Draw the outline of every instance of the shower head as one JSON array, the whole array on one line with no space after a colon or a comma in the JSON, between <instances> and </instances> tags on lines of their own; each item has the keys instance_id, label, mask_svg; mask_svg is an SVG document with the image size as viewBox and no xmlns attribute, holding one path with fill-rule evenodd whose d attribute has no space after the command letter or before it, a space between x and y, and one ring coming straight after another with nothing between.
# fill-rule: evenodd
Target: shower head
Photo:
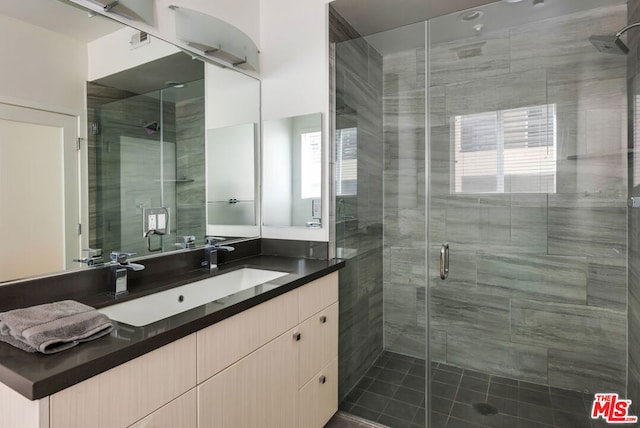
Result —
<instances>
[{"instance_id":1,"label":"shower head","mask_svg":"<svg viewBox=\"0 0 640 428\"><path fill-rule=\"evenodd\" d=\"M629 53L629 49L626 45L620 38L627 30L635 27L640 26L640 22L630 24L624 27L614 35L596 35L589 37L589 41L601 52L621 55L625 55Z\"/></svg>"},{"instance_id":2,"label":"shower head","mask_svg":"<svg viewBox=\"0 0 640 428\"><path fill-rule=\"evenodd\" d=\"M143 126L143 128L148 135L151 135L158 131L160 128L159 124L155 121L148 123L147 124Z\"/></svg>"},{"instance_id":3,"label":"shower head","mask_svg":"<svg viewBox=\"0 0 640 428\"><path fill-rule=\"evenodd\" d=\"M589 37L589 41L593 44L596 49L601 52L606 53L621 55L625 55L629 53L629 49L621 39L616 35L595 35Z\"/></svg>"}]
</instances>

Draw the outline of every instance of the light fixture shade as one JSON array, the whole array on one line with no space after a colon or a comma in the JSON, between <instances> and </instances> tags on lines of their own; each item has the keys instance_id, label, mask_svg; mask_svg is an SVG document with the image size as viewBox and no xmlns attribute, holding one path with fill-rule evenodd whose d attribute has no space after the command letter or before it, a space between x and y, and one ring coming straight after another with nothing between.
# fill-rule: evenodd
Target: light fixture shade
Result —
<instances>
[{"instance_id":1,"label":"light fixture shade","mask_svg":"<svg viewBox=\"0 0 640 428\"><path fill-rule=\"evenodd\" d=\"M247 70L258 71L259 67L258 54L258 49L250 37L236 27L219 19L194 10L175 6L169 6L175 11L176 35L178 39L207 56L218 58L235 67Z\"/></svg>"},{"instance_id":2,"label":"light fixture shade","mask_svg":"<svg viewBox=\"0 0 640 428\"><path fill-rule=\"evenodd\" d=\"M92 3L99 5L106 12L113 13L131 20L144 22L150 25L154 25L153 0L88 0Z\"/></svg>"}]
</instances>

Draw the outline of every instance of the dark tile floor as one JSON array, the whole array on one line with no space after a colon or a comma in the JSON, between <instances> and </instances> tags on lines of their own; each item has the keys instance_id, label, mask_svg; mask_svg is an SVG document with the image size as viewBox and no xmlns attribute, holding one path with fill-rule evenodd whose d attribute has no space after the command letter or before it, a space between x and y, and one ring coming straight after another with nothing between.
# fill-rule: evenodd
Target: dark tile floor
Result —
<instances>
[{"instance_id":1,"label":"dark tile floor","mask_svg":"<svg viewBox=\"0 0 640 428\"><path fill-rule=\"evenodd\" d=\"M431 428L576 428L627 427L632 425L608 424L601 420L590 420L589 413L593 396L585 394L486 374L444 364L432 363L431 368L431 408ZM425 428L425 361L388 352L384 352L377 360L358 384L339 406L341 411L394 428ZM493 408L480 408L482 403L490 404ZM489 411L496 414L482 415L482 411Z\"/></svg>"},{"instance_id":2,"label":"dark tile floor","mask_svg":"<svg viewBox=\"0 0 640 428\"><path fill-rule=\"evenodd\" d=\"M425 428L425 361L385 351L378 358L362 379L340 405L340 410L385 426L396 428Z\"/></svg>"},{"instance_id":3,"label":"dark tile floor","mask_svg":"<svg viewBox=\"0 0 640 428\"><path fill-rule=\"evenodd\" d=\"M382 426L372 422L371 423L362 419L342 412L337 412L332 418L323 428L378 428L382 427Z\"/></svg>"}]
</instances>

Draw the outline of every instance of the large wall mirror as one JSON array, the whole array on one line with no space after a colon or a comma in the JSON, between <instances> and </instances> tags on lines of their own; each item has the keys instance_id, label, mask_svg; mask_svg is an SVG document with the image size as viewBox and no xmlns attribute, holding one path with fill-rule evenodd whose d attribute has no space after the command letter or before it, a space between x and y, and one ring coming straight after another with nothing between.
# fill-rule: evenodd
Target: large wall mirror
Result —
<instances>
[{"instance_id":1,"label":"large wall mirror","mask_svg":"<svg viewBox=\"0 0 640 428\"><path fill-rule=\"evenodd\" d=\"M252 77L196 59L173 45L98 15L93 16L75 7L52 0L31 0L21 7L21 2L5 2L0 7L0 37L13 41L0 49L0 53L11 65L7 81L0 84L0 233L12 243L0 250L0 282L85 267L74 260L83 258L82 248L101 248L106 259L113 250L134 252L141 256L176 250L183 246L185 236L194 236L200 246L206 233L240 238L260 235L259 160L260 82ZM78 152L75 139L81 138Z\"/></svg>"}]
</instances>

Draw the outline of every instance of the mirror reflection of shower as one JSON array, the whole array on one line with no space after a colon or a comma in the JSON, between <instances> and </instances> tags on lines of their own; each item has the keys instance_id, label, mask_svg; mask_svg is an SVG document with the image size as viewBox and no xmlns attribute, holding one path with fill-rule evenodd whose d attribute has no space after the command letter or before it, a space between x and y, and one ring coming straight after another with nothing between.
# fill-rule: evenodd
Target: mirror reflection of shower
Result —
<instances>
[{"instance_id":1,"label":"mirror reflection of shower","mask_svg":"<svg viewBox=\"0 0 640 428\"><path fill-rule=\"evenodd\" d=\"M88 84L90 122L94 123L93 144L90 143L90 164L89 175L90 187L98 189L90 195L90 217L95 218L95 227L90 228L90 246L100 248L107 252L113 250L135 252L139 256L156 252L174 250L182 235L205 236L204 194L205 182L194 177L204 177L204 65L185 54L177 53L155 61L102 78ZM145 219L145 214L158 209L167 210L167 230L163 233L149 233L150 219ZM197 204L193 201L201 197L202 203Z\"/></svg>"}]
</instances>

